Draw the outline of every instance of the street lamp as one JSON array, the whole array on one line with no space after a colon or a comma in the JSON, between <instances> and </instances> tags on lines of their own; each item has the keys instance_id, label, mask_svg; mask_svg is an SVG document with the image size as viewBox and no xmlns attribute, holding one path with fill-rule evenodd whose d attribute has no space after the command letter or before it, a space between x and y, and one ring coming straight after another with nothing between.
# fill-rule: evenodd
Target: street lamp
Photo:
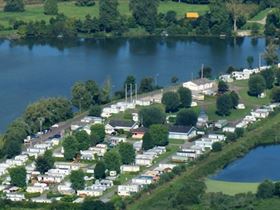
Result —
<instances>
[{"instance_id":1,"label":"street lamp","mask_svg":"<svg viewBox=\"0 0 280 210\"><path fill-rule=\"evenodd\" d=\"M155 85L157 88L158 84L158 81L159 73L157 73L155 77Z\"/></svg>"}]
</instances>

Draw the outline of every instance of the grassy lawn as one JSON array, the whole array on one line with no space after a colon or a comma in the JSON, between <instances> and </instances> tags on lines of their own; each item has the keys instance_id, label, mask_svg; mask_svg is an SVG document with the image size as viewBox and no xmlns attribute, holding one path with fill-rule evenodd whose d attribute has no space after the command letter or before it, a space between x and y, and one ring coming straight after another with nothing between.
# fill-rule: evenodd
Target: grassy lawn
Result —
<instances>
[{"instance_id":1,"label":"grassy lawn","mask_svg":"<svg viewBox=\"0 0 280 210\"><path fill-rule=\"evenodd\" d=\"M221 192L225 194L232 195L234 195L240 193L252 192L255 193L259 184L260 183L249 183L231 182L220 181L209 179L208 178L205 182L205 183L207 187L207 192Z\"/></svg>"},{"instance_id":2,"label":"grassy lawn","mask_svg":"<svg viewBox=\"0 0 280 210\"><path fill-rule=\"evenodd\" d=\"M9 25L9 21L16 20L30 21L33 20L43 20L48 21L51 16L44 15L43 10L43 5L28 5L25 12L21 12L7 13L3 12L3 10L0 11L0 24L7 26ZM96 5L92 7L79 7L75 6L74 2L62 2L58 4L59 8L59 13L63 13L69 17L83 19L88 14L92 16L99 17L98 6L98 2L96 2ZM203 14L209 10L208 5L194 5L182 3L170 2L161 2L159 6L158 12L166 13L167 11L172 10L176 11L178 18L184 17L184 14L191 11L196 12ZM128 0L119 0L119 10L122 15L130 16L131 12L129 11L129 7Z\"/></svg>"},{"instance_id":3,"label":"grassy lawn","mask_svg":"<svg viewBox=\"0 0 280 210\"><path fill-rule=\"evenodd\" d=\"M267 199L261 200L260 199L258 203L254 204L254 210L279 210L280 203L280 199L278 198L273 198L271 199Z\"/></svg>"},{"instance_id":4,"label":"grassy lawn","mask_svg":"<svg viewBox=\"0 0 280 210\"><path fill-rule=\"evenodd\" d=\"M180 145L184 144L185 142L185 140L179 139L169 139L169 144Z\"/></svg>"},{"instance_id":5,"label":"grassy lawn","mask_svg":"<svg viewBox=\"0 0 280 210\"><path fill-rule=\"evenodd\" d=\"M242 80L240 81L235 81L232 83L230 83L230 89L234 89L238 88L238 92L240 99L240 103L244 103L246 108L243 110L232 110L232 112L230 116L220 116L216 114L216 97L209 96L205 97L205 101L204 103L208 105L206 106L205 107L206 112L208 115L210 120L214 120L215 121L221 119L226 119L230 121L233 121L238 120L250 113L250 110L262 105L265 105L270 103L270 98L271 90L266 90L266 97L264 98L260 98L249 96L247 92L248 92L248 80Z\"/></svg>"},{"instance_id":6,"label":"grassy lawn","mask_svg":"<svg viewBox=\"0 0 280 210\"><path fill-rule=\"evenodd\" d=\"M249 20L252 21L259 21L265 18L272 9L271 8L267 8L261 11L255 16L251 19Z\"/></svg>"}]
</instances>

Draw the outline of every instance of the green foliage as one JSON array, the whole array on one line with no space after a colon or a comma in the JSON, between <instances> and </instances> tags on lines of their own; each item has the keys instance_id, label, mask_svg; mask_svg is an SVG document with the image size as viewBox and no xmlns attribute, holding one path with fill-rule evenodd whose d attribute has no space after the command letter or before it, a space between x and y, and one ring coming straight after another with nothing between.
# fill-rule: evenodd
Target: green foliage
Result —
<instances>
[{"instance_id":1,"label":"green foliage","mask_svg":"<svg viewBox=\"0 0 280 210\"><path fill-rule=\"evenodd\" d=\"M159 124L154 124L156 125L151 125L149 130L152 140L153 143L157 146L164 146L168 145L169 141L168 140L168 128L166 126Z\"/></svg>"},{"instance_id":2,"label":"green foliage","mask_svg":"<svg viewBox=\"0 0 280 210\"><path fill-rule=\"evenodd\" d=\"M279 87L275 87L272 89L271 96L272 102L280 102L280 88Z\"/></svg>"},{"instance_id":3,"label":"green foliage","mask_svg":"<svg viewBox=\"0 0 280 210\"><path fill-rule=\"evenodd\" d=\"M99 117L101 116L102 110L101 106L97 105L94 105L90 107L89 114L90 116Z\"/></svg>"},{"instance_id":4,"label":"green foliage","mask_svg":"<svg viewBox=\"0 0 280 210\"><path fill-rule=\"evenodd\" d=\"M145 28L147 32L151 33L155 31L156 25L157 14L158 0L152 0L154 1L146 0L130 0L130 2L129 6L136 23Z\"/></svg>"},{"instance_id":5,"label":"green foliage","mask_svg":"<svg viewBox=\"0 0 280 210\"><path fill-rule=\"evenodd\" d=\"M243 137L243 136L245 132L244 128L236 128L235 133L237 137L238 138Z\"/></svg>"},{"instance_id":6,"label":"green foliage","mask_svg":"<svg viewBox=\"0 0 280 210\"><path fill-rule=\"evenodd\" d=\"M75 191L84 189L85 185L84 175L85 177L85 175L83 171L82 170L78 170L76 171L72 171L70 175L70 178L71 186Z\"/></svg>"},{"instance_id":7,"label":"green foliage","mask_svg":"<svg viewBox=\"0 0 280 210\"><path fill-rule=\"evenodd\" d=\"M9 174L11 178L11 185L23 188L24 187L26 187L26 171L25 167L21 166L19 166L17 167L11 168L7 171L9 171Z\"/></svg>"},{"instance_id":8,"label":"green foliage","mask_svg":"<svg viewBox=\"0 0 280 210\"><path fill-rule=\"evenodd\" d=\"M121 157L119 153L115 151L111 150L111 151L106 152L104 156L104 161L106 168L110 171L117 171L118 174L120 171L121 161Z\"/></svg>"},{"instance_id":9,"label":"green foliage","mask_svg":"<svg viewBox=\"0 0 280 210\"><path fill-rule=\"evenodd\" d=\"M225 81L221 80L220 80L218 84L218 92L222 94L228 91L229 89L228 85Z\"/></svg>"},{"instance_id":10,"label":"green foliage","mask_svg":"<svg viewBox=\"0 0 280 210\"><path fill-rule=\"evenodd\" d=\"M261 183L258 187L257 193L256 194L257 198L261 198L264 199L273 197L275 191L275 187L273 183L274 182L268 181L270 180L265 180L265 181Z\"/></svg>"},{"instance_id":11,"label":"green foliage","mask_svg":"<svg viewBox=\"0 0 280 210\"><path fill-rule=\"evenodd\" d=\"M185 109L181 109L177 114L176 119L176 123L175 123L176 125L189 126L195 126L197 122L198 117L196 113L192 110Z\"/></svg>"},{"instance_id":12,"label":"green foliage","mask_svg":"<svg viewBox=\"0 0 280 210\"><path fill-rule=\"evenodd\" d=\"M268 65L272 65L277 64L279 60L278 53L278 51L277 53L279 47L275 44L273 42L269 42L268 46L267 46L265 51L263 55L263 56L265 60Z\"/></svg>"},{"instance_id":13,"label":"green foliage","mask_svg":"<svg viewBox=\"0 0 280 210\"><path fill-rule=\"evenodd\" d=\"M142 149L146 151L147 150L152 149L155 145L152 138L151 134L148 130L147 133L146 131L143 137Z\"/></svg>"},{"instance_id":14,"label":"green foliage","mask_svg":"<svg viewBox=\"0 0 280 210\"><path fill-rule=\"evenodd\" d=\"M25 8L24 10L24 4L23 0L5 0L6 3L4 9L5 12L24 12Z\"/></svg>"},{"instance_id":15,"label":"green foliage","mask_svg":"<svg viewBox=\"0 0 280 210\"><path fill-rule=\"evenodd\" d=\"M72 107L70 103L67 99L63 98L50 98L46 99L42 99L28 106L23 115L23 119L25 123L27 123L30 128L31 132L35 133L40 130L40 123L39 119L43 119L43 129L51 127L54 124L61 121L64 121L72 117L73 115L72 111Z\"/></svg>"},{"instance_id":16,"label":"green foliage","mask_svg":"<svg viewBox=\"0 0 280 210\"><path fill-rule=\"evenodd\" d=\"M252 75L249 80L248 83L249 89L248 93L253 96L257 96L264 92L265 88L266 88L266 84L265 80L262 75L256 74L258 75Z\"/></svg>"},{"instance_id":17,"label":"green foliage","mask_svg":"<svg viewBox=\"0 0 280 210\"><path fill-rule=\"evenodd\" d=\"M222 143L220 142L215 142L214 144L213 142L212 149L213 152L218 152L222 150Z\"/></svg>"},{"instance_id":18,"label":"green foliage","mask_svg":"<svg viewBox=\"0 0 280 210\"><path fill-rule=\"evenodd\" d=\"M44 14L47 15L57 15L58 13L58 9L57 0L45 0L44 5Z\"/></svg>"},{"instance_id":19,"label":"green foliage","mask_svg":"<svg viewBox=\"0 0 280 210\"><path fill-rule=\"evenodd\" d=\"M75 5L78 6L84 7L85 6L89 7L90 6L94 6L95 5L95 1L93 0L76 0Z\"/></svg>"},{"instance_id":20,"label":"green foliage","mask_svg":"<svg viewBox=\"0 0 280 210\"><path fill-rule=\"evenodd\" d=\"M204 68L203 66L203 75L202 74L202 70L200 69L198 73L200 73L198 75L200 79L202 76L204 77L202 78L206 78L211 79L212 75L212 68L210 67L205 66Z\"/></svg>"},{"instance_id":21,"label":"green foliage","mask_svg":"<svg viewBox=\"0 0 280 210\"><path fill-rule=\"evenodd\" d=\"M232 99L230 95L231 94L226 94L219 96L217 99L216 104L217 110L217 114L221 115L222 116L227 116L231 114L231 110L233 106Z\"/></svg>"},{"instance_id":22,"label":"green foliage","mask_svg":"<svg viewBox=\"0 0 280 210\"><path fill-rule=\"evenodd\" d=\"M172 92L167 92L163 94L162 99L161 98L162 104L166 105L165 106L166 112L174 112L178 111L178 109L180 105L179 94Z\"/></svg>"},{"instance_id":23,"label":"green foliage","mask_svg":"<svg viewBox=\"0 0 280 210\"><path fill-rule=\"evenodd\" d=\"M133 164L135 160L135 149L134 149L132 144L128 143L121 143L119 146L119 153L121 157L121 160L123 164Z\"/></svg>"},{"instance_id":24,"label":"green foliage","mask_svg":"<svg viewBox=\"0 0 280 210\"><path fill-rule=\"evenodd\" d=\"M79 143L75 137L73 136L69 136L67 137L63 140L63 141L62 145L64 149L64 158L67 160L72 161L76 156L79 152Z\"/></svg>"},{"instance_id":25,"label":"green foliage","mask_svg":"<svg viewBox=\"0 0 280 210\"><path fill-rule=\"evenodd\" d=\"M102 179L106 177L105 171L106 169L105 163L102 161L98 161L94 169L94 175L95 179Z\"/></svg>"},{"instance_id":26,"label":"green foliage","mask_svg":"<svg viewBox=\"0 0 280 210\"><path fill-rule=\"evenodd\" d=\"M226 137L228 138L226 138L228 142L235 141L236 141L237 137L238 138L236 134L237 133L226 133Z\"/></svg>"},{"instance_id":27,"label":"green foliage","mask_svg":"<svg viewBox=\"0 0 280 210\"><path fill-rule=\"evenodd\" d=\"M42 174L43 174L49 170L49 169L53 168L54 164L54 159L52 155L52 151L51 150L47 150L43 156L39 156L36 160L35 163L36 161L36 170L40 172Z\"/></svg>"},{"instance_id":28,"label":"green foliage","mask_svg":"<svg viewBox=\"0 0 280 210\"><path fill-rule=\"evenodd\" d=\"M80 130L82 131L77 131L74 133L74 137L75 137L78 143L78 150L85 150L89 148L91 144L91 140L90 137L85 130Z\"/></svg>"},{"instance_id":29,"label":"green foliage","mask_svg":"<svg viewBox=\"0 0 280 210\"><path fill-rule=\"evenodd\" d=\"M174 75L171 79L171 83L174 84L176 84L179 80L179 78L175 76Z\"/></svg>"},{"instance_id":30,"label":"green foliage","mask_svg":"<svg viewBox=\"0 0 280 210\"><path fill-rule=\"evenodd\" d=\"M277 9L276 9L272 12L267 15L265 27L265 35L267 36L271 36L271 37L275 36L279 36L279 30L280 16L280 12L279 8Z\"/></svg>"},{"instance_id":31,"label":"green foliage","mask_svg":"<svg viewBox=\"0 0 280 210\"><path fill-rule=\"evenodd\" d=\"M275 76L273 68L270 68L266 70L261 72L261 74L265 80L266 87L267 89L271 89L273 87L275 79Z\"/></svg>"},{"instance_id":32,"label":"green foliage","mask_svg":"<svg viewBox=\"0 0 280 210\"><path fill-rule=\"evenodd\" d=\"M93 145L95 145L104 141L106 133L105 132L105 126L102 124L96 124L91 126L91 140Z\"/></svg>"},{"instance_id":33,"label":"green foliage","mask_svg":"<svg viewBox=\"0 0 280 210\"><path fill-rule=\"evenodd\" d=\"M146 77L142 79L140 83L139 92L142 93L150 92L154 90L155 89L154 80L154 79L150 77Z\"/></svg>"},{"instance_id":34,"label":"green foliage","mask_svg":"<svg viewBox=\"0 0 280 210\"><path fill-rule=\"evenodd\" d=\"M234 91L231 91L229 95L231 96L232 106L232 108L235 108L239 103L239 98L238 94Z\"/></svg>"},{"instance_id":35,"label":"green foliage","mask_svg":"<svg viewBox=\"0 0 280 210\"><path fill-rule=\"evenodd\" d=\"M190 89L182 87L179 87L177 91L177 92L179 95L181 106L184 108L189 108L191 106L192 100L192 93Z\"/></svg>"},{"instance_id":36,"label":"green foliage","mask_svg":"<svg viewBox=\"0 0 280 210\"><path fill-rule=\"evenodd\" d=\"M103 201L97 200L93 198L87 197L89 198L85 198L85 199L81 206L81 210L115 210L115 209L112 203L110 202L104 203L102 202Z\"/></svg>"},{"instance_id":37,"label":"green foliage","mask_svg":"<svg viewBox=\"0 0 280 210\"><path fill-rule=\"evenodd\" d=\"M120 16L117 8L118 6L118 1L116 0L99 0L99 17L101 28L103 31L110 32L114 29L116 29L117 23L119 16Z\"/></svg>"},{"instance_id":38,"label":"green foliage","mask_svg":"<svg viewBox=\"0 0 280 210\"><path fill-rule=\"evenodd\" d=\"M141 109L139 114L141 121L142 119L142 125L143 123L144 127L148 127L154 124L161 124L165 123L165 117L166 117L164 112L162 108L157 106L153 106L149 107L145 107Z\"/></svg>"},{"instance_id":39,"label":"green foliage","mask_svg":"<svg viewBox=\"0 0 280 210\"><path fill-rule=\"evenodd\" d=\"M246 59L247 63L249 68L251 69L254 62L254 57L252 56L248 56Z\"/></svg>"}]
</instances>

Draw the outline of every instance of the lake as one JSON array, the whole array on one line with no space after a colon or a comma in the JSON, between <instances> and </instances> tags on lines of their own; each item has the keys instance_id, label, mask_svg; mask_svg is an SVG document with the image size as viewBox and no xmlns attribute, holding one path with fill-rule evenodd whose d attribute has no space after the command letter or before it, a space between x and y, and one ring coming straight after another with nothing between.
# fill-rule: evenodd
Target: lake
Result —
<instances>
[{"instance_id":1,"label":"lake","mask_svg":"<svg viewBox=\"0 0 280 210\"><path fill-rule=\"evenodd\" d=\"M271 145L266 147L261 146L256 148L252 150L247 154L243 157L237 160L230 164L210 178L217 180L235 182L261 182L266 179L276 181L280 181L280 145Z\"/></svg>"},{"instance_id":2,"label":"lake","mask_svg":"<svg viewBox=\"0 0 280 210\"><path fill-rule=\"evenodd\" d=\"M214 75L218 74L225 71L229 65L240 67L246 67L246 56L254 56L256 66L259 53L263 52L265 47L265 39L239 38L235 40L231 39L207 38L177 38L134 38L128 39L124 38L112 39L90 39L68 40L44 41L18 41L0 40L0 96L1 100L0 119L0 131L3 131L10 122L21 114L27 105L43 97L58 96L70 97L70 88L77 81L91 79L96 80L99 84L103 84L106 79L111 79L112 87L113 91L120 89L124 80L127 75L134 75L139 82L144 77L150 76L156 78L159 85L165 86L170 84L170 77L177 76L181 82L196 77L202 64L212 67Z\"/></svg>"}]
</instances>

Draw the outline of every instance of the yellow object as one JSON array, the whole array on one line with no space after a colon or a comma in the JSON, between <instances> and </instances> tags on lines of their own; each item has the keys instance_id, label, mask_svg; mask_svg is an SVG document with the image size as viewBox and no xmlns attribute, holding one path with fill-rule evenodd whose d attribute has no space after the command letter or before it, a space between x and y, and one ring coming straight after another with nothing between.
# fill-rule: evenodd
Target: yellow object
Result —
<instances>
[{"instance_id":1,"label":"yellow object","mask_svg":"<svg viewBox=\"0 0 280 210\"><path fill-rule=\"evenodd\" d=\"M189 12L185 14L185 17L189 19L195 19L199 18L199 14L196 12Z\"/></svg>"}]
</instances>

